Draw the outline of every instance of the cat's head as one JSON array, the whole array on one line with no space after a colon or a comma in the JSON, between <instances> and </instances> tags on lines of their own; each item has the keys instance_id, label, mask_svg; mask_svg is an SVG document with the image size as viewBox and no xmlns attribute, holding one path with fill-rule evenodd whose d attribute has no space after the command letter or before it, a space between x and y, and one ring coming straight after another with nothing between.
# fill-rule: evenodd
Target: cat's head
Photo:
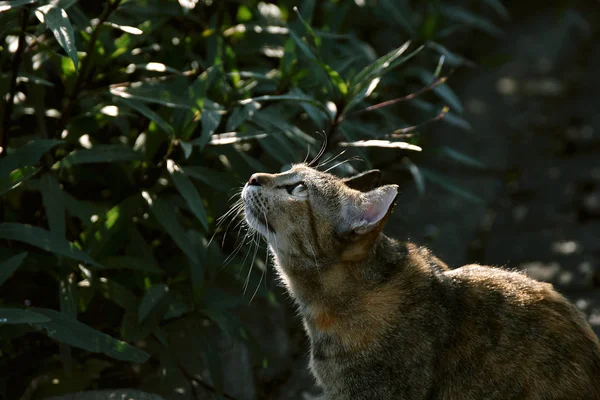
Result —
<instances>
[{"instance_id":1,"label":"cat's head","mask_svg":"<svg viewBox=\"0 0 600 400\"><path fill-rule=\"evenodd\" d=\"M376 169L353 177L343 179L312 168L304 164L296 164L288 171L276 174L258 173L253 175L243 189L242 195L246 220L250 226L262 234L268 241L276 256L284 266L297 267L309 267L326 261L333 262L342 260L358 261L366 257L389 216L398 192L398 185L389 185L379 186L381 175Z\"/></svg>"}]
</instances>

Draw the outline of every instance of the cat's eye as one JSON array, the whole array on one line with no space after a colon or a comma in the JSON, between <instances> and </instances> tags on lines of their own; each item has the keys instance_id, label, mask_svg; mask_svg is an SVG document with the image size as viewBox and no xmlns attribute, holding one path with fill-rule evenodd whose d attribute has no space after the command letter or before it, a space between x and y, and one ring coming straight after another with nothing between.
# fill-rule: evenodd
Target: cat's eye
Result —
<instances>
[{"instance_id":1,"label":"cat's eye","mask_svg":"<svg viewBox=\"0 0 600 400\"><path fill-rule=\"evenodd\" d=\"M300 183L296 185L292 185L288 187L288 193L296 197L300 197L303 198L308 196L308 190L305 184L304 183Z\"/></svg>"}]
</instances>

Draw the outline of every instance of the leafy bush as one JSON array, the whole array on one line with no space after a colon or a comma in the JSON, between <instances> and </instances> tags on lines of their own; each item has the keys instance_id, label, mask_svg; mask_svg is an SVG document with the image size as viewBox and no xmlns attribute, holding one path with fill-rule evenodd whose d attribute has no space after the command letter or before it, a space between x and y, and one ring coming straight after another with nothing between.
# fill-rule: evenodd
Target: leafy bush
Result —
<instances>
[{"instance_id":1,"label":"leafy bush","mask_svg":"<svg viewBox=\"0 0 600 400\"><path fill-rule=\"evenodd\" d=\"M416 128L431 119L469 128L460 115L462 104L445 83L447 72L468 62L442 45L457 32L478 29L494 35L499 31L490 21L448 1L304 0L297 10L293 1L110 0L103 2L78 2L74 0L0 0L0 92L2 96L0 138L0 244L0 368L4 398L17 398L26 390L30 398L106 386L136 386L144 377L182 368L178 360L170 354L167 327L174 321L194 317L206 318L237 340L253 341L231 310L248 303L251 294L275 301L269 289L259 285L265 267L263 251L249 245L250 251L238 256L236 247L247 245L248 236L236 241L237 229L225 229L230 219L220 227L216 218L228 212L230 197L252 172L276 170L316 154L325 138L327 154L346 146L369 162L369 147L391 147L404 156L420 148ZM196 333L210 363L212 385L218 392L222 381L208 328L202 323ZM504 15L505 11L498 0L488 0L486 6ZM246 275L250 258L259 266ZM418 168L408 161L407 166L421 180ZM252 288L244 298L243 287ZM52 380L35 380L42 375Z\"/></svg>"}]
</instances>

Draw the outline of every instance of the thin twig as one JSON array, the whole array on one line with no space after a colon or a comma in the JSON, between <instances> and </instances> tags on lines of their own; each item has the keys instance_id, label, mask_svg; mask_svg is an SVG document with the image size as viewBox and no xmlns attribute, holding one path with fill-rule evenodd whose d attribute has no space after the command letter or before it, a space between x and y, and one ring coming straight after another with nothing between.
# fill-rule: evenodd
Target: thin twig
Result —
<instances>
[{"instance_id":1,"label":"thin twig","mask_svg":"<svg viewBox=\"0 0 600 400\"><path fill-rule=\"evenodd\" d=\"M11 126L11 116L13 108L16 91L18 74L23 52L26 46L25 40L25 36L30 13L29 7L25 7L22 12L21 29L18 41L18 46L13 59L12 66L11 80L10 80L8 97L1 115L2 123L0 130L0 157L6 156L8 143L8 133Z\"/></svg>"},{"instance_id":2,"label":"thin twig","mask_svg":"<svg viewBox=\"0 0 600 400\"><path fill-rule=\"evenodd\" d=\"M455 70L451 70L447 75L442 77L436 78L433 82L426 86L414 92L402 97L382 102L351 113L350 112L349 116L353 116L361 114L367 112L372 111L386 107L405 101L410 100L419 96L424 93L433 89L445 83L454 71Z\"/></svg>"},{"instance_id":3,"label":"thin twig","mask_svg":"<svg viewBox=\"0 0 600 400\"><path fill-rule=\"evenodd\" d=\"M440 112L435 116L430 119L423 122L419 124L403 128L398 129L390 133L385 135L384 137L393 138L402 138L406 137L407 133L411 132L433 122L443 119L449 111L449 106L444 106Z\"/></svg>"}]
</instances>

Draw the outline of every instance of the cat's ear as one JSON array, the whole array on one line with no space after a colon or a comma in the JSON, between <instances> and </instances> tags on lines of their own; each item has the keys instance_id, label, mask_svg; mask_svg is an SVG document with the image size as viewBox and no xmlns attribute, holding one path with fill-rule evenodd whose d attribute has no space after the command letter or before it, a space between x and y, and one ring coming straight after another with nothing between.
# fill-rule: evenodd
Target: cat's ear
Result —
<instances>
[{"instance_id":1,"label":"cat's ear","mask_svg":"<svg viewBox=\"0 0 600 400\"><path fill-rule=\"evenodd\" d=\"M352 210L347 214L348 218L348 227L351 232L355 234L362 235L372 232L381 230L394 205L395 200L398 194L398 185L385 185L365 193L362 193L355 203L351 206Z\"/></svg>"},{"instance_id":2,"label":"cat's ear","mask_svg":"<svg viewBox=\"0 0 600 400\"><path fill-rule=\"evenodd\" d=\"M364 192L369 191L373 189L379 185L381 180L382 174L380 170L373 169L359 174L354 176L342 179L343 182L350 188Z\"/></svg>"}]
</instances>

